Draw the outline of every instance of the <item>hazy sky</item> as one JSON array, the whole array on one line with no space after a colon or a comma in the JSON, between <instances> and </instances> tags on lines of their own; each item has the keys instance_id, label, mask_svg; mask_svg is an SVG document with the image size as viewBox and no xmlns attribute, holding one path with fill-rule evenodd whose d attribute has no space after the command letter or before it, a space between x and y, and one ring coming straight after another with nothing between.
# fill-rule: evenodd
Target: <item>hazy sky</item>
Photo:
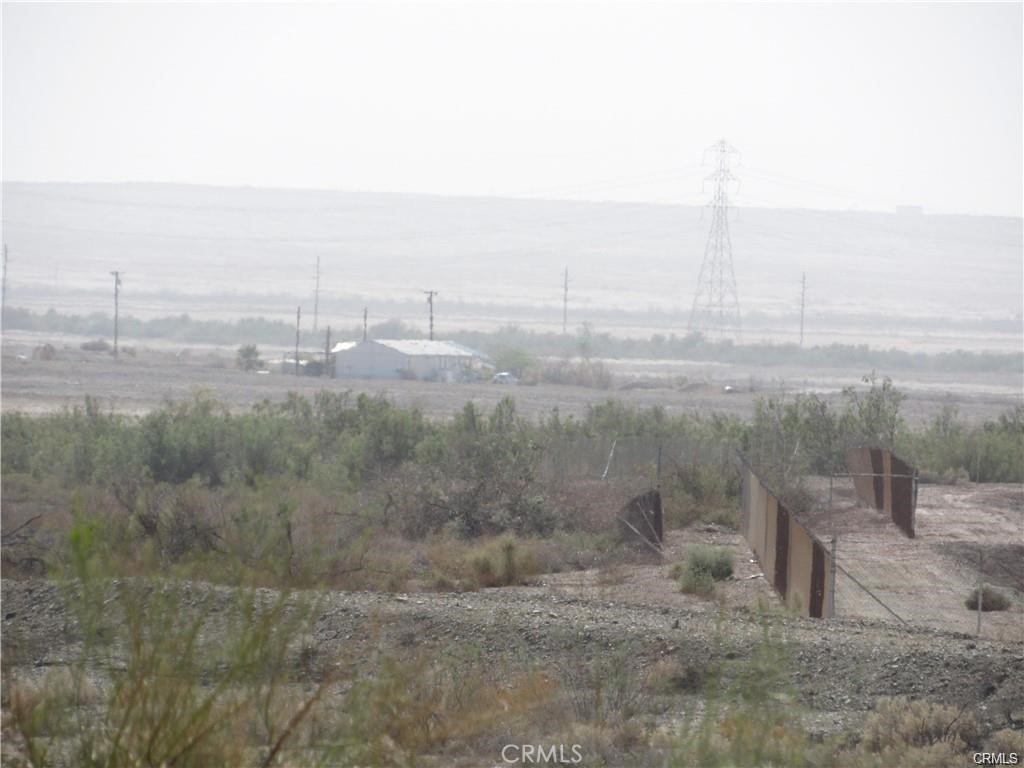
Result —
<instances>
[{"instance_id":1,"label":"hazy sky","mask_svg":"<svg viewBox=\"0 0 1024 768\"><path fill-rule=\"evenodd\" d=\"M737 200L750 205L888 209L899 204L920 204L928 211L1019 215L1022 207L1022 98L1022 3L769 5L594 3L150 4L17 4L3 3L3 176L5 180L146 181L564 198L701 202L702 149L723 136L743 152Z\"/></svg>"}]
</instances>

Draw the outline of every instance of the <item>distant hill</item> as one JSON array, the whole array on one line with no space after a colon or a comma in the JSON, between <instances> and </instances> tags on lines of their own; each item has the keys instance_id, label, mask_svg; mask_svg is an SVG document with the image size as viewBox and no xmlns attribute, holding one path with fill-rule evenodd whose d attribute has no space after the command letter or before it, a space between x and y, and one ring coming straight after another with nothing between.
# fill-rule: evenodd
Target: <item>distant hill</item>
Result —
<instances>
[{"instance_id":1,"label":"distant hill","mask_svg":"<svg viewBox=\"0 0 1024 768\"><path fill-rule=\"evenodd\" d=\"M187 312L201 318L254 313L286 318L300 302L307 317L311 314L316 256L320 256L322 320L352 325L366 303L376 319L425 311L421 289L437 289L438 315L462 326L510 321L560 326L562 269L569 266L571 324L590 319L602 328L684 330L709 225L700 208L671 205L581 202L147 184L60 184L11 182L3 185L4 238L10 250L8 297L12 305L68 311L110 310L111 268L125 271L123 311L141 316ZM751 327L772 328L797 312L801 272L807 272L808 312L820 325L855 317L869 324L873 318L924 317L1009 323L1020 316L1022 301L1022 219L799 210L741 209L730 222L741 305Z\"/></svg>"}]
</instances>

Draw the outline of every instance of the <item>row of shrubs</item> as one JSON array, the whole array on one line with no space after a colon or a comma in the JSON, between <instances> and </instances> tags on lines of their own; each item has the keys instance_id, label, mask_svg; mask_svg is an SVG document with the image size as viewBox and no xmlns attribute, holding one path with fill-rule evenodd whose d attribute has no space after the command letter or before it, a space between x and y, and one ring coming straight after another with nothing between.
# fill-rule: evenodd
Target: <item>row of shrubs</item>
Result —
<instances>
[{"instance_id":1,"label":"row of shrubs","mask_svg":"<svg viewBox=\"0 0 1024 768\"><path fill-rule=\"evenodd\" d=\"M735 527L740 488L734 450L742 450L765 472L791 477L816 469L822 446L841 456L842 430L894 440L914 457L936 455L935 461L957 460L957 452L940 453L933 443L955 435L983 441L988 451L975 464L984 480L1020 481L1024 412L1020 408L990 423L968 426L946 411L926 430L908 431L899 416L900 396L889 383L869 380L867 389L849 392L840 411L811 396L761 402L751 423L729 416L672 414L661 408L638 409L613 400L591 407L581 419L553 414L533 422L521 417L508 397L488 413L471 403L448 421L431 421L415 408L400 408L382 398L322 391L310 399L295 395L236 414L206 394L138 416L116 415L89 397L83 406L44 416L5 412L1 418L5 530L32 516L40 505L54 509L30 549L4 545L5 563L40 569L46 563L45 528L69 523L72 496L83 513L110 528L104 536L137 562L214 570L218 579L259 577L263 580L395 588L411 579L434 578L407 565L424 560L409 544L439 536L468 540L509 535L521 540L587 536L582 555L564 555L584 567L603 555L599 540L615 528L617 508L640 486L655 482L653 461L637 470L627 466L601 481L602 467L568 469L562 453L620 440L648 449L678 441L706 448L681 465L667 458L660 479L668 526L683 526L698 518ZM501 567L491 575L439 574L438 583L501 582ZM374 577L367 561L385 559Z\"/></svg>"}]
</instances>

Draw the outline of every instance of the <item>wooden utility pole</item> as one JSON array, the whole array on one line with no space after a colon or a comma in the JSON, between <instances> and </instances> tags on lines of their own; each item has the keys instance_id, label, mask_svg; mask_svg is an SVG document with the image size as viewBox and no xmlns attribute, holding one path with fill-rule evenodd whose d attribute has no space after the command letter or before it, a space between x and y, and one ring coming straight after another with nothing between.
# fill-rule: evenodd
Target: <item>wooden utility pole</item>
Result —
<instances>
[{"instance_id":1,"label":"wooden utility pole","mask_svg":"<svg viewBox=\"0 0 1024 768\"><path fill-rule=\"evenodd\" d=\"M120 354L118 348L119 328L119 289L121 282L121 278L122 272L116 270L109 273L114 277L114 331L113 354L116 360Z\"/></svg>"},{"instance_id":2,"label":"wooden utility pole","mask_svg":"<svg viewBox=\"0 0 1024 768\"><path fill-rule=\"evenodd\" d=\"M429 290L427 291L423 291L427 296L427 302L429 306L429 339L434 340L434 296L438 294L438 292L434 290Z\"/></svg>"},{"instance_id":3,"label":"wooden utility pole","mask_svg":"<svg viewBox=\"0 0 1024 768\"><path fill-rule=\"evenodd\" d=\"M297 307L296 324L295 349L295 375L298 376L300 372L299 357L300 335L301 311L301 306Z\"/></svg>"},{"instance_id":4,"label":"wooden utility pole","mask_svg":"<svg viewBox=\"0 0 1024 768\"><path fill-rule=\"evenodd\" d=\"M368 336L367 327L368 313L368 309L364 306L363 315L363 330L362 341L366 343Z\"/></svg>"},{"instance_id":5,"label":"wooden utility pole","mask_svg":"<svg viewBox=\"0 0 1024 768\"><path fill-rule=\"evenodd\" d=\"M326 332L325 353L323 372L323 376L330 376L331 346L331 329L329 325Z\"/></svg>"},{"instance_id":6,"label":"wooden utility pole","mask_svg":"<svg viewBox=\"0 0 1024 768\"><path fill-rule=\"evenodd\" d=\"M562 331L563 335L567 335L567 313L568 291L568 267L566 266L564 271L563 294L563 316Z\"/></svg>"},{"instance_id":7,"label":"wooden utility pole","mask_svg":"<svg viewBox=\"0 0 1024 768\"><path fill-rule=\"evenodd\" d=\"M0 312L6 309L6 281L8 257L6 244L4 241L2 248L2 284L0 284Z\"/></svg>"},{"instance_id":8,"label":"wooden utility pole","mask_svg":"<svg viewBox=\"0 0 1024 768\"><path fill-rule=\"evenodd\" d=\"M314 315L313 332L316 333L318 328L318 305L320 286L320 257L317 255L316 264L316 276L314 302Z\"/></svg>"},{"instance_id":9,"label":"wooden utility pole","mask_svg":"<svg viewBox=\"0 0 1024 768\"><path fill-rule=\"evenodd\" d=\"M799 344L802 349L804 340L804 328L805 306L806 276L806 272L802 273L801 290L800 321L800 337Z\"/></svg>"}]
</instances>

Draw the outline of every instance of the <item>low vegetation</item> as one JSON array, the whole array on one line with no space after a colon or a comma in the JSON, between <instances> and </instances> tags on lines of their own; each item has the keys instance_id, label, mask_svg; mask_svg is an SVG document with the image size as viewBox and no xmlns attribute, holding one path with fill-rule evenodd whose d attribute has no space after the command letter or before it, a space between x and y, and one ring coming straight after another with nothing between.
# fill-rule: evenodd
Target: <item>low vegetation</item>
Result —
<instances>
[{"instance_id":1,"label":"low vegetation","mask_svg":"<svg viewBox=\"0 0 1024 768\"><path fill-rule=\"evenodd\" d=\"M990 586L986 585L980 589L980 608L982 612L997 611L1004 611L1009 609L1011 605L1009 598L1002 592ZM978 610L979 606L979 588L975 587L969 594L964 603L967 608L973 610Z\"/></svg>"},{"instance_id":2,"label":"low vegetation","mask_svg":"<svg viewBox=\"0 0 1024 768\"><path fill-rule=\"evenodd\" d=\"M777 365L854 369L882 369L892 371L947 371L1020 373L1024 360L1022 353L973 352L961 350L934 354L876 349L863 345L835 344L811 347L788 344L761 343L736 345L730 341L716 342L698 335L655 334L648 338L617 338L584 325L573 335L534 332L512 325L493 332L457 332L451 338L487 353L501 362L500 367L522 376L529 370L540 371L539 358L566 359L577 356L587 359L616 358L677 359L770 366ZM294 325L283 321L252 317L236 321L199 320L185 314L147 320L124 316L119 319L123 337L228 345L261 344L286 347L294 342ZM11 329L65 333L95 337L111 334L112 318L104 313L69 315L50 310L42 314L19 308L4 309L4 326ZM370 338L426 338L421 330L392 319L370 327ZM335 340L361 340L362 326L335 330Z\"/></svg>"},{"instance_id":3,"label":"low vegetation","mask_svg":"<svg viewBox=\"0 0 1024 768\"><path fill-rule=\"evenodd\" d=\"M785 482L835 466L850 437L893 444L934 474L956 469L987 479L1020 480L1024 410L969 428L952 412L924 430L910 431L900 417L901 397L888 381L868 377L864 387L849 390L837 409L812 396L762 401L751 423L717 415L705 418L604 402L577 419L553 414L532 423L518 415L510 398L486 412L470 402L455 418L439 422L380 398L323 392L233 412L206 393L135 417L104 410L96 400L46 416L2 414L5 577L45 576L58 582L82 636L80 653L48 674L16 676L14 670L31 665L15 633L4 631L4 760L11 765L411 764L427 754L443 765L481 754L491 761L513 733L529 733L544 743L580 744L594 765L828 765L950 764L979 746L1014 737L984 734L971 718L930 702L880 702L862 731L844 740L816 742L807 735L787 686L787 644L767 630L748 658L730 659L718 652L700 669L670 650L652 664L626 646L587 656L567 637L556 662L544 666L539 658L482 659L468 642L441 649L409 645L354 657L325 658L312 643L318 588L399 592L476 590L532 584L543 574L572 569L620 567L636 554L618 542L618 509L631 495L656 483L656 448L664 447L660 479L669 527L693 524L735 526L739 489L736 451ZM684 590L704 595L733 573L727 549L693 547L673 574ZM691 714L682 732L659 727L659 718L680 709ZM973 466L961 465L971 452L937 444L951 435L975 449ZM373 648L373 628L347 645Z\"/></svg>"},{"instance_id":4,"label":"low vegetation","mask_svg":"<svg viewBox=\"0 0 1024 768\"><path fill-rule=\"evenodd\" d=\"M733 574L733 555L730 549L723 547L714 547L703 545L694 545L689 548L684 562L673 567L670 573L672 577L678 579L681 591L685 593L706 596L714 591L715 582L730 579Z\"/></svg>"}]
</instances>

